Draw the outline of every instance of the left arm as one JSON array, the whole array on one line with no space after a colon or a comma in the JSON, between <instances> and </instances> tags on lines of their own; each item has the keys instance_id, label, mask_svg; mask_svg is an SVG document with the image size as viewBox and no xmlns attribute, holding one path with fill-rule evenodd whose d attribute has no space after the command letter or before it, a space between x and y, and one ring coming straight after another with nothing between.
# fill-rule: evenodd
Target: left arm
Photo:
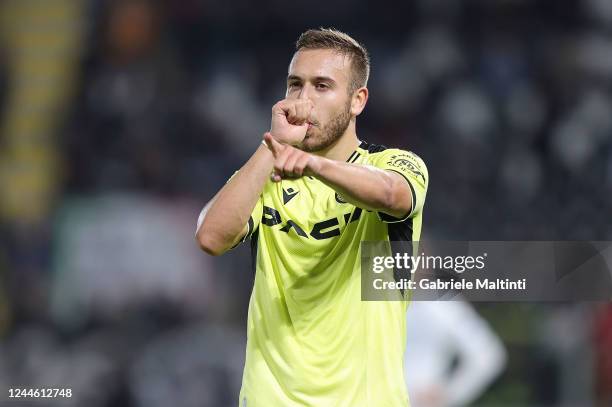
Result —
<instances>
[{"instance_id":1,"label":"left arm","mask_svg":"<svg viewBox=\"0 0 612 407\"><path fill-rule=\"evenodd\" d=\"M370 165L354 164L332 160L317 156L313 156L312 175L339 193L347 202L364 209L383 212L396 218L403 218L411 211L412 203L412 197L408 183L400 174L387 170L380 169Z\"/></svg>"},{"instance_id":2,"label":"left arm","mask_svg":"<svg viewBox=\"0 0 612 407\"><path fill-rule=\"evenodd\" d=\"M348 202L363 209L381 212L397 218L403 218L412 211L412 194L407 180L401 175L392 171L380 169L373 166L347 163L332 160L304 152L294 147L279 143L271 137L266 137L265 141L275 157L273 181L279 182L283 177L291 178L310 175L318 179L336 191Z\"/></svg>"}]
</instances>

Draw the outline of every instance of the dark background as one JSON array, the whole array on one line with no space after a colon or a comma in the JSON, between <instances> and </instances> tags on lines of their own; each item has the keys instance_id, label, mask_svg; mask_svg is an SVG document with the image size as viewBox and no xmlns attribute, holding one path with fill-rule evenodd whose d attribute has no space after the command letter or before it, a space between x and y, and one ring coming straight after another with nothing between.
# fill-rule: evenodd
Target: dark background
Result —
<instances>
[{"instance_id":1,"label":"dark background","mask_svg":"<svg viewBox=\"0 0 612 407\"><path fill-rule=\"evenodd\" d=\"M0 6L0 387L70 386L76 395L70 400L47 400L48 405L129 406L235 406L244 356L245 320L252 280L246 247L214 260L199 251L193 237L198 211L253 152L269 125L271 105L284 97L285 79L295 40L304 29L322 26L343 29L368 47L372 60L369 104L358 120L358 137L369 142L409 149L420 155L428 165L431 180L424 212L423 238L455 240L612 240L612 2L605 0L565 1L524 0L312 1L302 4L283 1L159 0L5 0ZM501 406L610 405L612 392L612 309L609 304L577 303L569 304L480 304L476 307L502 339L510 356L505 370L476 404Z\"/></svg>"}]
</instances>

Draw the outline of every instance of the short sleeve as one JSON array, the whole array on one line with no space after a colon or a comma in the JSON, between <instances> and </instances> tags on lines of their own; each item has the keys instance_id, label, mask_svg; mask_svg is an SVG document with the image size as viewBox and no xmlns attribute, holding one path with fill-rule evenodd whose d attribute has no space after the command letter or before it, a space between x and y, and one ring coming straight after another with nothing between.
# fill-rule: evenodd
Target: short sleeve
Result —
<instances>
[{"instance_id":1,"label":"short sleeve","mask_svg":"<svg viewBox=\"0 0 612 407\"><path fill-rule=\"evenodd\" d=\"M263 197L260 195L259 199L258 199L254 208L249 218L247 226L248 226L248 230L245 236L241 240L240 242L244 242L252 237L252 236L258 228L262 218L263 214ZM235 171L233 175L225 182L227 183L234 177L238 171Z\"/></svg>"},{"instance_id":2,"label":"short sleeve","mask_svg":"<svg viewBox=\"0 0 612 407\"><path fill-rule=\"evenodd\" d=\"M378 214L381 220L385 222L399 222L415 216L422 211L428 187L428 171L425 164L421 158L412 152L399 149L387 149L373 155L373 162L370 164L381 169L397 172L407 180L411 190L412 198L412 206L410 212L403 218L396 218L387 214L379 212Z\"/></svg>"},{"instance_id":3,"label":"short sleeve","mask_svg":"<svg viewBox=\"0 0 612 407\"><path fill-rule=\"evenodd\" d=\"M248 229L247 233L242 240L243 242L252 237L253 234L257 231L261 221L263 214L263 201L262 196L260 196L252 212L248 222Z\"/></svg>"}]
</instances>

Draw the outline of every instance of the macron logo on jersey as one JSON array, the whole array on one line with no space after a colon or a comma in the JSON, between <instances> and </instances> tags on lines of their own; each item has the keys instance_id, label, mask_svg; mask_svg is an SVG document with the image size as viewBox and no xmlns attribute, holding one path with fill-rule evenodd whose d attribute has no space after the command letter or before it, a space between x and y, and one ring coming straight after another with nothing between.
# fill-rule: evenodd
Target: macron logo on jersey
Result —
<instances>
[{"instance_id":1,"label":"macron logo on jersey","mask_svg":"<svg viewBox=\"0 0 612 407\"><path fill-rule=\"evenodd\" d=\"M289 187L286 191L284 188L282 189L283 193L283 202L285 205L300 192L291 187Z\"/></svg>"}]
</instances>

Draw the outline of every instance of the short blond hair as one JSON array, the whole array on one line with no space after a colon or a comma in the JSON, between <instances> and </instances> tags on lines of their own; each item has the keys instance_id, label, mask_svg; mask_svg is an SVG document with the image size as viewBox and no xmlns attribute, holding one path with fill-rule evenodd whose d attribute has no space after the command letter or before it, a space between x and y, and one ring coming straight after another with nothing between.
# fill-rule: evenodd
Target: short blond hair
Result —
<instances>
[{"instance_id":1,"label":"short blond hair","mask_svg":"<svg viewBox=\"0 0 612 407\"><path fill-rule=\"evenodd\" d=\"M327 49L334 50L349 57L351 62L352 73L349 88L350 95L359 88L367 86L370 70L370 60L369 55L365 47L347 34L338 30L331 28L320 28L318 29L310 29L301 34L296 43L296 52L302 50Z\"/></svg>"}]
</instances>

